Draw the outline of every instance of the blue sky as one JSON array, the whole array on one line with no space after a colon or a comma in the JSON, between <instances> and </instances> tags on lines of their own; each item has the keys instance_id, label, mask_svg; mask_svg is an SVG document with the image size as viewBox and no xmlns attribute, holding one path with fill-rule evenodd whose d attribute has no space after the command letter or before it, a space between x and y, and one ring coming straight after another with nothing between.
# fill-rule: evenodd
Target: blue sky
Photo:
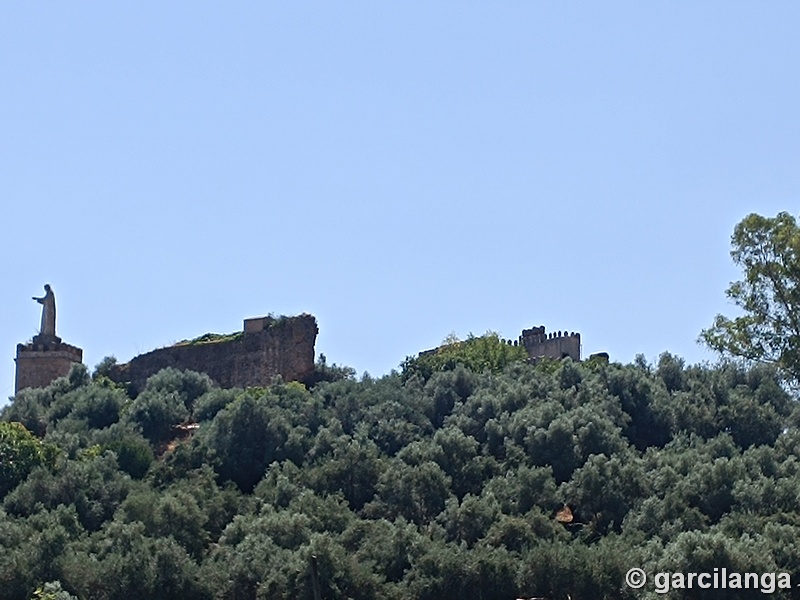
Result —
<instances>
[{"instance_id":1,"label":"blue sky","mask_svg":"<svg viewBox=\"0 0 800 600\"><path fill-rule=\"evenodd\" d=\"M0 350L0 398L12 395L15 345L31 338L38 329L41 307L30 299L49 281L57 295L59 336L83 349L90 368L109 354L121 359L207 332L237 332L246 316L313 312L321 326L316 349L334 362L379 375L398 367L405 356L436 345L451 332L463 336L494 330L509 338L533 324L581 332L584 352L607 351L619 362L670 351L692 362L713 359L695 340L718 312L732 313L723 291L738 274L728 256L732 227L748 213L797 212L800 195L800 4L793 2L571 2L395 2L146 2L0 3L0 277Z\"/></svg>"}]
</instances>

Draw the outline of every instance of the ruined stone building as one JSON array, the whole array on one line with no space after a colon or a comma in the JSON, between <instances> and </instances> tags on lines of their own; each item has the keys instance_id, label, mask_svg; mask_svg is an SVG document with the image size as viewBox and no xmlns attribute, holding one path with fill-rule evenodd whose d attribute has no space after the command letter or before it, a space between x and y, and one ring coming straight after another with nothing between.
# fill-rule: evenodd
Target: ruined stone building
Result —
<instances>
[{"instance_id":1,"label":"ruined stone building","mask_svg":"<svg viewBox=\"0 0 800 600\"><path fill-rule=\"evenodd\" d=\"M559 359L569 357L574 361L581 361L582 350L580 334L575 332L560 331L547 334L544 325L528 329L524 329L517 340L504 340L509 345L520 346L524 347L532 362L542 358ZM421 356L436 353L440 348L435 348L418 353Z\"/></svg>"},{"instance_id":2,"label":"ruined stone building","mask_svg":"<svg viewBox=\"0 0 800 600\"><path fill-rule=\"evenodd\" d=\"M286 381L303 380L314 372L315 344L318 328L315 317L307 313L293 317L258 317L244 320L243 331L228 335L208 334L197 339L154 350L134 358L130 362L111 366L108 375L113 380L126 385L134 394L142 390L148 377L167 367L204 372L222 388L268 386L277 375ZM83 349L62 342L55 334L55 297L47 285L44 298L33 298L44 305L41 331L30 343L17 345L15 394L23 389L45 387L57 378L68 375L72 363L82 363Z\"/></svg>"},{"instance_id":3,"label":"ruined stone building","mask_svg":"<svg viewBox=\"0 0 800 600\"><path fill-rule=\"evenodd\" d=\"M263 317L244 319L242 332L225 335L210 334L143 354L124 364L112 365L107 375L114 381L125 384L133 394L140 392L150 376L168 367L205 373L222 388L268 386L277 375L288 381L305 381L314 371L315 345L318 328L315 317L309 314L290 317ZM82 362L83 349L64 343L55 333L55 296L48 285L45 296L33 299L43 305L41 331L30 343L17 345L15 394L23 389L45 387L58 377L67 375L72 364ZM559 332L546 333L544 325L523 330L518 339L506 343L523 346L533 361L543 358L581 360L581 341L579 333Z\"/></svg>"},{"instance_id":4,"label":"ruined stone building","mask_svg":"<svg viewBox=\"0 0 800 600\"><path fill-rule=\"evenodd\" d=\"M309 314L290 317L260 317L245 320L242 333L220 336L207 335L192 341L180 343L137 356L126 364L114 365L108 374L112 380L127 384L134 393L141 391L148 377L167 367L192 370L206 374L222 388L262 386L268 386L275 376L280 376L286 381L302 380L314 372L315 344L318 328L315 317Z\"/></svg>"},{"instance_id":5,"label":"ruined stone building","mask_svg":"<svg viewBox=\"0 0 800 600\"><path fill-rule=\"evenodd\" d=\"M581 361L581 342L579 333L562 331L546 333L544 326L539 326L528 329L524 329L519 337L518 344L524 347L533 361L542 357L557 359L569 357L574 361Z\"/></svg>"}]
</instances>

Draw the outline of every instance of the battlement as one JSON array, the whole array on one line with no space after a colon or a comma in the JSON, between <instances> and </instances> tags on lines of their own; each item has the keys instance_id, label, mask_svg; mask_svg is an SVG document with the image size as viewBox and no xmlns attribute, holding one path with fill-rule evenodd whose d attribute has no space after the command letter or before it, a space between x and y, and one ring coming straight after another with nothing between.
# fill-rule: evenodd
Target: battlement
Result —
<instances>
[{"instance_id":1,"label":"battlement","mask_svg":"<svg viewBox=\"0 0 800 600\"><path fill-rule=\"evenodd\" d=\"M109 375L112 380L128 384L136 394L143 389L148 377L167 367L204 372L222 388L262 386L269 385L275 376L281 376L285 381L302 380L312 373L314 368L315 344L318 328L315 317L308 314L291 317L261 317L244 319L243 332L227 335L206 334L197 339L158 349L133 358L129 363L112 366Z\"/></svg>"},{"instance_id":2,"label":"battlement","mask_svg":"<svg viewBox=\"0 0 800 600\"><path fill-rule=\"evenodd\" d=\"M581 361L581 341L580 334L576 332L560 331L547 333L544 326L539 326L528 329L524 329L517 340L500 340L506 344L512 346L521 346L525 348L530 358L534 362L542 358L560 359L569 357L574 361ZM420 357L436 353L440 348L436 348L419 352Z\"/></svg>"},{"instance_id":3,"label":"battlement","mask_svg":"<svg viewBox=\"0 0 800 600\"><path fill-rule=\"evenodd\" d=\"M68 375L72 363L82 363L83 349L61 342L60 338L53 336L35 336L30 344L17 344L15 388L15 394L26 388L40 388L48 385L57 378Z\"/></svg>"},{"instance_id":4,"label":"battlement","mask_svg":"<svg viewBox=\"0 0 800 600\"><path fill-rule=\"evenodd\" d=\"M542 357L558 359L568 357L578 362L581 357L581 347L580 334L575 332L560 331L547 333L544 326L539 326L528 329L524 329L518 340L519 345L524 346L533 361Z\"/></svg>"}]
</instances>

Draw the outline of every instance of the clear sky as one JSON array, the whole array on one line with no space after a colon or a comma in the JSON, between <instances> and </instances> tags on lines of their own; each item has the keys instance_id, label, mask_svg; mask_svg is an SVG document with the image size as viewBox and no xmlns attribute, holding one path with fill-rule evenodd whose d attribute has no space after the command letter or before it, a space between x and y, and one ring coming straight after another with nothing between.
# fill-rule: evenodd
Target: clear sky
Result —
<instances>
[{"instance_id":1,"label":"clear sky","mask_svg":"<svg viewBox=\"0 0 800 600\"><path fill-rule=\"evenodd\" d=\"M581 332L584 354L605 350L622 363L671 351L691 363L714 358L695 341L717 312L732 313L723 291L738 275L729 258L731 229L748 213L797 212L800 189L800 3L793 2L187 2L11 2L0 3L0 357L0 399L13 394L15 346L37 333L41 307L30 299L50 282L58 299L58 335L81 348L90 368L109 354L124 362L137 354L208 332L237 332L246 316L311 312L320 324L317 349L331 361L379 376L399 366L404 357L436 345L452 331L461 336L493 330L508 338L533 325Z\"/></svg>"}]
</instances>

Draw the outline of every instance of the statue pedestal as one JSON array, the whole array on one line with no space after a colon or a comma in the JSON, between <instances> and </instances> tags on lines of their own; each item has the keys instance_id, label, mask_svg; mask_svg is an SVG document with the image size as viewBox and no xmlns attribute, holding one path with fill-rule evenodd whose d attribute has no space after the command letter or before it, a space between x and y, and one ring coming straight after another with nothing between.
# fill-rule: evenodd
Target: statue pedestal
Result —
<instances>
[{"instance_id":1,"label":"statue pedestal","mask_svg":"<svg viewBox=\"0 0 800 600\"><path fill-rule=\"evenodd\" d=\"M57 336L46 336L36 335L30 344L17 344L15 394L26 388L38 388L48 386L54 379L68 375L72 363L82 363L82 349L62 342Z\"/></svg>"},{"instance_id":2,"label":"statue pedestal","mask_svg":"<svg viewBox=\"0 0 800 600\"><path fill-rule=\"evenodd\" d=\"M62 340L60 337L53 335L42 335L40 334L33 337L32 341L32 345L36 347L40 347L45 346L50 347L57 344L61 344Z\"/></svg>"}]
</instances>

